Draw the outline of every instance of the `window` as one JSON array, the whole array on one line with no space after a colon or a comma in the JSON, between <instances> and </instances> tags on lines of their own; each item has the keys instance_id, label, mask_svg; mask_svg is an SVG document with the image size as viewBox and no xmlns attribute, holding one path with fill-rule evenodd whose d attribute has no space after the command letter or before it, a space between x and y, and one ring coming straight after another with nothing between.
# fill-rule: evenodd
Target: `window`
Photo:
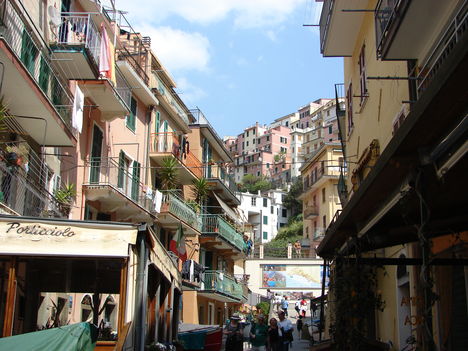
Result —
<instances>
[{"instance_id":1,"label":"window","mask_svg":"<svg viewBox=\"0 0 468 351\"><path fill-rule=\"evenodd\" d=\"M325 203L326 201L326 189L324 188L322 188L322 203Z\"/></svg>"},{"instance_id":2,"label":"window","mask_svg":"<svg viewBox=\"0 0 468 351\"><path fill-rule=\"evenodd\" d=\"M256 130L254 128L252 132L253 132L253 136L254 135L256 134Z\"/></svg>"},{"instance_id":3,"label":"window","mask_svg":"<svg viewBox=\"0 0 468 351\"><path fill-rule=\"evenodd\" d=\"M257 141L258 144L262 143L261 142L261 138L258 138Z\"/></svg>"},{"instance_id":4,"label":"window","mask_svg":"<svg viewBox=\"0 0 468 351\"><path fill-rule=\"evenodd\" d=\"M274 214L274 207L272 206L270 206L270 213L273 214Z\"/></svg>"},{"instance_id":5,"label":"window","mask_svg":"<svg viewBox=\"0 0 468 351\"><path fill-rule=\"evenodd\" d=\"M359 63L360 81L360 104L362 105L368 93L366 81L366 77L365 56L365 45L363 45L360 53L359 58L358 65Z\"/></svg>"},{"instance_id":6,"label":"window","mask_svg":"<svg viewBox=\"0 0 468 351\"><path fill-rule=\"evenodd\" d=\"M257 171L257 176L259 177L261 173L259 172L261 171Z\"/></svg>"},{"instance_id":7,"label":"window","mask_svg":"<svg viewBox=\"0 0 468 351\"><path fill-rule=\"evenodd\" d=\"M323 221L323 228L326 228L327 227L327 223L326 216L325 214L322 219Z\"/></svg>"},{"instance_id":8,"label":"window","mask_svg":"<svg viewBox=\"0 0 468 351\"><path fill-rule=\"evenodd\" d=\"M327 110L327 116L330 116L330 110Z\"/></svg>"},{"instance_id":9,"label":"window","mask_svg":"<svg viewBox=\"0 0 468 351\"><path fill-rule=\"evenodd\" d=\"M130 130L135 131L136 122L137 108L137 101L132 96L131 100L131 104L130 109L131 110L130 115L129 114L126 118L126 125Z\"/></svg>"},{"instance_id":10,"label":"window","mask_svg":"<svg viewBox=\"0 0 468 351\"><path fill-rule=\"evenodd\" d=\"M354 125L353 120L353 113L352 94L352 83L350 83L346 94L346 98L347 106L346 111L347 109L348 123L348 134L350 134L352 130Z\"/></svg>"},{"instance_id":11,"label":"window","mask_svg":"<svg viewBox=\"0 0 468 351\"><path fill-rule=\"evenodd\" d=\"M245 147L245 142L242 142L242 149L246 148Z\"/></svg>"},{"instance_id":12,"label":"window","mask_svg":"<svg viewBox=\"0 0 468 351\"><path fill-rule=\"evenodd\" d=\"M309 238L309 228L307 225L305 229L306 237L307 238Z\"/></svg>"},{"instance_id":13,"label":"window","mask_svg":"<svg viewBox=\"0 0 468 351\"><path fill-rule=\"evenodd\" d=\"M306 128L310 127L309 126L309 122L306 122Z\"/></svg>"},{"instance_id":14,"label":"window","mask_svg":"<svg viewBox=\"0 0 468 351\"><path fill-rule=\"evenodd\" d=\"M278 173L278 167L275 167L275 173Z\"/></svg>"},{"instance_id":15,"label":"window","mask_svg":"<svg viewBox=\"0 0 468 351\"><path fill-rule=\"evenodd\" d=\"M266 136L266 140L267 142L270 141L270 136Z\"/></svg>"},{"instance_id":16,"label":"window","mask_svg":"<svg viewBox=\"0 0 468 351\"><path fill-rule=\"evenodd\" d=\"M287 210L288 209L284 208L282 210L282 217L285 218L287 217Z\"/></svg>"},{"instance_id":17,"label":"window","mask_svg":"<svg viewBox=\"0 0 468 351\"><path fill-rule=\"evenodd\" d=\"M280 137L280 142L283 143L287 143L287 138L285 137Z\"/></svg>"},{"instance_id":18,"label":"window","mask_svg":"<svg viewBox=\"0 0 468 351\"><path fill-rule=\"evenodd\" d=\"M287 127L289 126L289 122L287 120L285 123L286 128Z\"/></svg>"},{"instance_id":19,"label":"window","mask_svg":"<svg viewBox=\"0 0 468 351\"><path fill-rule=\"evenodd\" d=\"M267 163L266 166L267 169L271 168L270 167L270 163Z\"/></svg>"},{"instance_id":20,"label":"window","mask_svg":"<svg viewBox=\"0 0 468 351\"><path fill-rule=\"evenodd\" d=\"M248 148L249 144L249 141L246 141L246 145Z\"/></svg>"},{"instance_id":21,"label":"window","mask_svg":"<svg viewBox=\"0 0 468 351\"><path fill-rule=\"evenodd\" d=\"M266 225L268 224L268 216L263 216L263 224Z\"/></svg>"},{"instance_id":22,"label":"window","mask_svg":"<svg viewBox=\"0 0 468 351\"><path fill-rule=\"evenodd\" d=\"M246 134L247 138L249 135L249 131L247 131Z\"/></svg>"},{"instance_id":23,"label":"window","mask_svg":"<svg viewBox=\"0 0 468 351\"><path fill-rule=\"evenodd\" d=\"M256 206L256 199L257 198L253 197L251 199L251 204L252 206Z\"/></svg>"},{"instance_id":24,"label":"window","mask_svg":"<svg viewBox=\"0 0 468 351\"><path fill-rule=\"evenodd\" d=\"M332 134L333 129L332 126L329 126L328 129L329 134Z\"/></svg>"},{"instance_id":25,"label":"window","mask_svg":"<svg viewBox=\"0 0 468 351\"><path fill-rule=\"evenodd\" d=\"M252 140L253 144L256 144L256 139L255 138Z\"/></svg>"},{"instance_id":26,"label":"window","mask_svg":"<svg viewBox=\"0 0 468 351\"><path fill-rule=\"evenodd\" d=\"M263 198L263 207L267 207L268 205L268 199L267 198Z\"/></svg>"},{"instance_id":27,"label":"window","mask_svg":"<svg viewBox=\"0 0 468 351\"><path fill-rule=\"evenodd\" d=\"M285 168L285 164L283 162L282 167L284 170Z\"/></svg>"},{"instance_id":28,"label":"window","mask_svg":"<svg viewBox=\"0 0 468 351\"><path fill-rule=\"evenodd\" d=\"M263 233L263 240L267 240L268 238L268 234L265 230Z\"/></svg>"}]
</instances>

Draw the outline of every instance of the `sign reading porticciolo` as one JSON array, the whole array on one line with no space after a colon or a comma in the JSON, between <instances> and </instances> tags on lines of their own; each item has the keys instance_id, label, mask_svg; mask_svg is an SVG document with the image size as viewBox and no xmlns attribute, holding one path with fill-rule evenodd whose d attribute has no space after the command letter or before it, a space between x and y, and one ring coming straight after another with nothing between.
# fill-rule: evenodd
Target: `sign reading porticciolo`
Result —
<instances>
[{"instance_id":1,"label":"sign reading porticciolo","mask_svg":"<svg viewBox=\"0 0 468 351\"><path fill-rule=\"evenodd\" d=\"M33 222L18 217L14 219L8 218L0 218L0 255L48 255L59 256L106 256L121 257L128 256L128 245L136 243L137 228L129 224L121 224L91 223L84 221L76 221L38 220Z\"/></svg>"}]
</instances>

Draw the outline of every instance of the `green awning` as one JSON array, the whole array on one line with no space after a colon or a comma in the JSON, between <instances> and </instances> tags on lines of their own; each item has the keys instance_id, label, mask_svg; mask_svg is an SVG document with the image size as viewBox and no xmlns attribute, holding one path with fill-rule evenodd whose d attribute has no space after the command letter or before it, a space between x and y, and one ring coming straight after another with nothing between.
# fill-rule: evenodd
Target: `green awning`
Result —
<instances>
[{"instance_id":1,"label":"green awning","mask_svg":"<svg viewBox=\"0 0 468 351\"><path fill-rule=\"evenodd\" d=\"M42 350L53 351L94 351L97 335L97 328L90 324L91 323L81 323L55 328L8 337L0 338L0 351L9 351L13 350L32 351Z\"/></svg>"}]
</instances>

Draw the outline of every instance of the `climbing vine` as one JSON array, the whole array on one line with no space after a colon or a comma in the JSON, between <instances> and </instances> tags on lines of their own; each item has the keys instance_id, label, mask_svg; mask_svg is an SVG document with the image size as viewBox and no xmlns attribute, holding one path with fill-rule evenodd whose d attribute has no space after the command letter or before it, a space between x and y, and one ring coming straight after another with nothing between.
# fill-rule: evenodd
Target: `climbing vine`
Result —
<instances>
[{"instance_id":1,"label":"climbing vine","mask_svg":"<svg viewBox=\"0 0 468 351\"><path fill-rule=\"evenodd\" d=\"M334 303L334 317L330 326L330 333L334 342L335 350L346 351L362 350L374 321L373 316L376 309L382 311L385 307L385 303L382 299L381 293L377 291L377 269L385 269L381 267L378 268L360 264L358 259L348 259L344 257L337 257L333 269L332 280L330 283L330 290Z\"/></svg>"}]
</instances>

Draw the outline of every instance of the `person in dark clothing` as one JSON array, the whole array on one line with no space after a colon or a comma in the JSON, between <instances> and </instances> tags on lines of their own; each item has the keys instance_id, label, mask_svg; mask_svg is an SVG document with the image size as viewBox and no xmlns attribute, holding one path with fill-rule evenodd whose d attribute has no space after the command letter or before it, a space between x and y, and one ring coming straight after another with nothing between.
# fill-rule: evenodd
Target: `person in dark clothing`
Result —
<instances>
[{"instance_id":1,"label":"person in dark clothing","mask_svg":"<svg viewBox=\"0 0 468 351\"><path fill-rule=\"evenodd\" d=\"M270 351L281 351L282 349L282 333L275 318L271 318L270 320L270 324L268 329L267 344L267 350Z\"/></svg>"},{"instance_id":2,"label":"person in dark clothing","mask_svg":"<svg viewBox=\"0 0 468 351\"><path fill-rule=\"evenodd\" d=\"M301 339L303 324L302 318L304 317L300 316L297 318L299 318L296 323L296 327L298 331L299 339Z\"/></svg>"},{"instance_id":3,"label":"person in dark clothing","mask_svg":"<svg viewBox=\"0 0 468 351\"><path fill-rule=\"evenodd\" d=\"M231 316L229 323L225 328L223 332L227 337L226 338L225 351L243 351L243 329L240 323L240 316L236 313Z\"/></svg>"}]
</instances>

